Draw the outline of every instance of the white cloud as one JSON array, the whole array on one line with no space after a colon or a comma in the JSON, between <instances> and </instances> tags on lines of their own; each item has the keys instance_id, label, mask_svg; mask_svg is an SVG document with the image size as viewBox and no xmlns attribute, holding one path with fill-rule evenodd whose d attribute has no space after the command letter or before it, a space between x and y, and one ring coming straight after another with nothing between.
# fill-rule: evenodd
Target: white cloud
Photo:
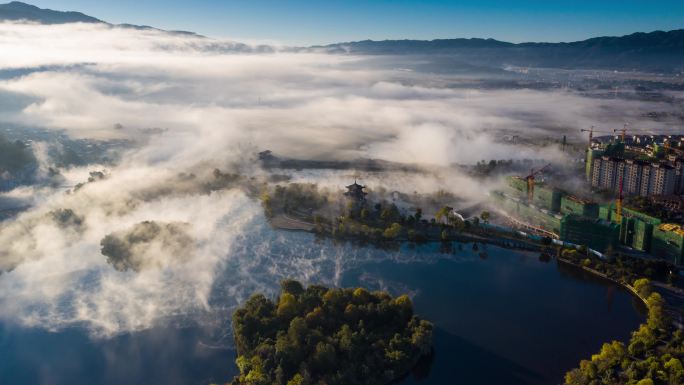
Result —
<instances>
[{"instance_id":1,"label":"white cloud","mask_svg":"<svg viewBox=\"0 0 684 385\"><path fill-rule=\"evenodd\" d=\"M13 101L0 106L0 121L64 131L75 137L96 138L126 137L140 140L140 129L161 128L168 130L139 143L110 172L111 178L87 185L74 195L60 190L16 190L10 194L33 203L35 207L13 221L0 225L0 268L15 267L13 271L0 275L0 317L13 317L27 324L53 328L84 323L101 335L146 328L163 319L225 310L257 288L272 290L278 278L291 274L304 279L334 281L345 264L371 255L362 250L310 247L267 229L257 204L235 190L208 194L177 180L178 172L196 172L200 181L215 167L239 167L243 171L259 173L249 161L254 151L269 149L281 155L299 158L352 159L363 157L441 166L439 175L401 175L375 182L397 190L406 182L418 191L444 188L471 197L482 196L483 185L447 168L453 162L472 163L484 159L557 157L551 150L525 150L496 141L502 132L559 136L599 122L610 126L648 110L653 104L584 98L572 92L551 92L528 90L479 90L448 87L461 77L413 73L376 66L364 58L321 54L267 53L239 53L246 48L231 42L87 24L52 26L0 23L0 71L22 70L23 75L0 75L0 99ZM106 235L148 220L189 223L198 242L197 256L186 263L122 274L109 267L100 252L100 240ZM84 230L64 228L49 218L50 211L65 207L84 217ZM311 173L298 178L339 186L347 175ZM87 179L87 167L64 172L69 185Z\"/></svg>"}]
</instances>

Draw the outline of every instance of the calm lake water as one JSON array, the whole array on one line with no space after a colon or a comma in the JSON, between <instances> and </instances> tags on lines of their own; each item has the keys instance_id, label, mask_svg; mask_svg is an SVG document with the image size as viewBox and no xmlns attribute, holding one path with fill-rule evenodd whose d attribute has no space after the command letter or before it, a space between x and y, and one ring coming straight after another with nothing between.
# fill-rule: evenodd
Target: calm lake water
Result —
<instances>
[{"instance_id":1,"label":"calm lake water","mask_svg":"<svg viewBox=\"0 0 684 385\"><path fill-rule=\"evenodd\" d=\"M536 385L561 383L565 372L598 350L603 342L614 339L625 340L643 319L643 310L629 294L620 288L554 262L541 262L536 254L487 247L485 257L474 251L468 243L444 252L437 244L412 248L403 245L403 252L419 255L419 259L378 259L356 264L340 272L337 281L341 286L358 286L388 290L394 294L411 293L417 313L435 323L434 356L400 384ZM223 331L206 325L182 328L169 326L105 339L90 338L86 330L76 327L55 332L0 323L0 384L62 384L75 385L98 384L207 384L213 382L229 382L237 370L233 362L235 355ZM301 240L312 241L304 235Z\"/></svg>"}]
</instances>

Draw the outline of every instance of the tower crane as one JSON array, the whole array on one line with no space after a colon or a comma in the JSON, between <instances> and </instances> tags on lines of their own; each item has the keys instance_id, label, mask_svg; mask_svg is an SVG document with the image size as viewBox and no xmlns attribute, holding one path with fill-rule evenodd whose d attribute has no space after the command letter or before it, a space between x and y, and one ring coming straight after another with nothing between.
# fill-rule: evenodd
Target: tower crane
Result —
<instances>
[{"instance_id":1,"label":"tower crane","mask_svg":"<svg viewBox=\"0 0 684 385\"><path fill-rule=\"evenodd\" d=\"M533 194L535 185L535 181L536 175L540 174L551 166L551 164L549 163L543 167L536 170L532 169L529 175L525 177L527 184L528 203L531 203L533 198Z\"/></svg>"},{"instance_id":2,"label":"tower crane","mask_svg":"<svg viewBox=\"0 0 684 385\"><path fill-rule=\"evenodd\" d=\"M616 133L620 132L621 140L624 144L625 142L626 136L628 129L629 123L625 123L622 129L614 129L613 132ZM646 130L639 130L629 129L629 132L639 133L646 134L644 133L649 133L652 131Z\"/></svg>"},{"instance_id":3,"label":"tower crane","mask_svg":"<svg viewBox=\"0 0 684 385\"><path fill-rule=\"evenodd\" d=\"M628 127L629 123L625 123L622 129L618 130L619 129L613 129L614 133L620 132L621 136L621 140L624 144L627 130L627 125Z\"/></svg>"},{"instance_id":4,"label":"tower crane","mask_svg":"<svg viewBox=\"0 0 684 385\"><path fill-rule=\"evenodd\" d=\"M593 134L596 133L611 133L608 131L597 131L593 128L595 127L593 126L589 129L582 129L579 131L584 132L588 132L589 134L589 145L590 147L593 139Z\"/></svg>"},{"instance_id":5,"label":"tower crane","mask_svg":"<svg viewBox=\"0 0 684 385\"><path fill-rule=\"evenodd\" d=\"M624 176L620 175L619 184L619 192L618 197L616 201L616 221L621 227L622 219L622 213L623 197L624 199L623 192L623 177Z\"/></svg>"}]
</instances>

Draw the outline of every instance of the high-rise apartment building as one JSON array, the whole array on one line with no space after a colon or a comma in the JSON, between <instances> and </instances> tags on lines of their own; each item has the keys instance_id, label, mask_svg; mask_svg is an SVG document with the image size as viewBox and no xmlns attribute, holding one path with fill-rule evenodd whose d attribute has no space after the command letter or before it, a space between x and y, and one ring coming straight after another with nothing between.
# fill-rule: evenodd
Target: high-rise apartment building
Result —
<instances>
[{"instance_id":1,"label":"high-rise apartment building","mask_svg":"<svg viewBox=\"0 0 684 385\"><path fill-rule=\"evenodd\" d=\"M597 189L619 191L621 180L624 195L639 195L643 196L656 195L668 195L682 192L684 165L680 162L673 165L663 163L634 160L627 160L605 156L595 158L591 170L591 186Z\"/></svg>"}]
</instances>

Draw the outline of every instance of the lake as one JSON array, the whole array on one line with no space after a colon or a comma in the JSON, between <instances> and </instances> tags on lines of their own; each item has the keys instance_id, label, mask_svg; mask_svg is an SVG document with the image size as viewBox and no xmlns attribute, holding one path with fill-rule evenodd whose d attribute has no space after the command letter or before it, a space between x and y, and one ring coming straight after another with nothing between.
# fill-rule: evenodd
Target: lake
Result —
<instances>
[{"instance_id":1,"label":"lake","mask_svg":"<svg viewBox=\"0 0 684 385\"><path fill-rule=\"evenodd\" d=\"M434 244L421 246L404 245L398 250L384 250L348 245L334 245L329 241L315 241L309 234L271 235L282 241L270 243L273 254L288 253L282 249L288 244L308 245L317 253L354 254L354 263L340 265L339 258L326 259L324 283L388 290L393 294L407 293L412 296L416 313L435 323L434 354L400 384L536 385L561 383L564 373L598 350L603 342L616 339L625 341L644 318L644 308L625 290L571 267L540 261L538 254L479 245L479 251L472 251L472 244L456 244L449 248ZM214 382L229 382L236 371L228 324L205 318L178 323L169 320L151 329L105 337L92 337L86 328L77 325L52 331L37 327L24 327L10 321L0 322L0 384L63 384L74 385L97 384L206 384ZM308 274L298 278L313 282L317 280L315 275ZM230 309L222 309L221 318L227 318ZM221 284L217 282L215 291L223 291ZM277 272L274 281L283 273ZM296 276L291 270L287 275Z\"/></svg>"}]
</instances>

